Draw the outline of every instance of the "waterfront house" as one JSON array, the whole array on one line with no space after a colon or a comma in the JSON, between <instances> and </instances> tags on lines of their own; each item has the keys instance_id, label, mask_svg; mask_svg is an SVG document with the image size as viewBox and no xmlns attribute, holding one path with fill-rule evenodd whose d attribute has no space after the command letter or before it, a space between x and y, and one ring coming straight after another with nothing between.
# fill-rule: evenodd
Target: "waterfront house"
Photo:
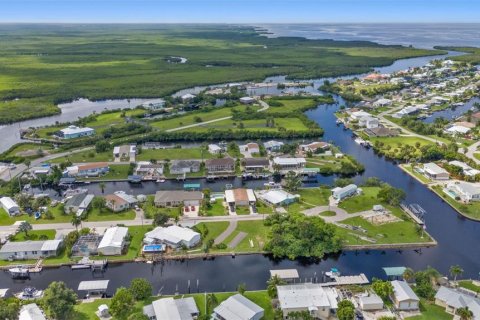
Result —
<instances>
[{"instance_id":1,"label":"waterfront house","mask_svg":"<svg viewBox=\"0 0 480 320\"><path fill-rule=\"evenodd\" d=\"M222 302L214 309L213 314L213 319L218 320L260 320L264 315L264 309L242 295L240 294L235 294Z\"/></svg>"},{"instance_id":2,"label":"waterfront house","mask_svg":"<svg viewBox=\"0 0 480 320\"><path fill-rule=\"evenodd\" d=\"M153 301L152 304L143 307L143 314L147 316L151 320L192 320L197 319L200 313L198 308L193 297L189 297L177 299L171 298L164 298L157 300Z\"/></svg>"},{"instance_id":3,"label":"waterfront house","mask_svg":"<svg viewBox=\"0 0 480 320\"><path fill-rule=\"evenodd\" d=\"M384 98L381 98L374 102L373 101L373 106L376 107L383 107L388 106L392 104L392 100Z\"/></svg>"},{"instance_id":4,"label":"waterfront house","mask_svg":"<svg viewBox=\"0 0 480 320\"><path fill-rule=\"evenodd\" d=\"M391 299L395 306L397 310L403 311L418 310L420 300L408 284L408 282L395 280L391 282L393 289L393 293Z\"/></svg>"},{"instance_id":5,"label":"waterfront house","mask_svg":"<svg viewBox=\"0 0 480 320\"><path fill-rule=\"evenodd\" d=\"M378 310L382 310L384 306L383 300L377 295L373 293L369 293L368 295L363 295L358 298L359 305L361 309L361 310L366 311Z\"/></svg>"},{"instance_id":6,"label":"waterfront house","mask_svg":"<svg viewBox=\"0 0 480 320\"><path fill-rule=\"evenodd\" d=\"M116 226L117 227L108 228L105 232L98 246L97 251L99 254L106 255L121 255L126 245L126 240L128 233L128 228Z\"/></svg>"},{"instance_id":7,"label":"waterfront house","mask_svg":"<svg viewBox=\"0 0 480 320\"><path fill-rule=\"evenodd\" d=\"M436 164L434 163L427 163L423 165L423 171L425 175L429 178L433 180L448 180L450 176L448 172L449 171L447 171Z\"/></svg>"},{"instance_id":8,"label":"waterfront house","mask_svg":"<svg viewBox=\"0 0 480 320\"><path fill-rule=\"evenodd\" d=\"M480 170L475 169L465 163L460 161L454 160L455 161L450 161L449 164L455 166L462 168L462 171L465 176L473 177L479 174L480 174Z\"/></svg>"},{"instance_id":9,"label":"waterfront house","mask_svg":"<svg viewBox=\"0 0 480 320\"><path fill-rule=\"evenodd\" d=\"M209 143L208 148L209 153L216 155L221 154L224 150L223 148L216 144L210 144Z\"/></svg>"},{"instance_id":10,"label":"waterfront house","mask_svg":"<svg viewBox=\"0 0 480 320\"><path fill-rule=\"evenodd\" d=\"M192 94L188 93L181 96L181 101L184 103L188 102L196 98L196 96Z\"/></svg>"},{"instance_id":11,"label":"waterfront house","mask_svg":"<svg viewBox=\"0 0 480 320\"><path fill-rule=\"evenodd\" d=\"M262 172L268 170L270 162L267 158L246 158L242 159L242 165L245 172L253 172L257 173Z\"/></svg>"},{"instance_id":12,"label":"waterfront house","mask_svg":"<svg viewBox=\"0 0 480 320\"><path fill-rule=\"evenodd\" d=\"M61 130L57 132L57 136L60 138L65 139L73 139L83 137L91 136L95 134L95 130L91 128L85 127L86 128L82 128L72 125L68 127Z\"/></svg>"},{"instance_id":13,"label":"waterfront house","mask_svg":"<svg viewBox=\"0 0 480 320\"><path fill-rule=\"evenodd\" d=\"M367 129L371 129L379 127L380 123L378 119L374 117L369 116L367 117L363 117L359 119L358 124L358 125L362 127L366 127Z\"/></svg>"},{"instance_id":14,"label":"waterfront house","mask_svg":"<svg viewBox=\"0 0 480 320\"><path fill-rule=\"evenodd\" d=\"M233 207L233 212L236 206L254 206L256 202L256 198L252 189L249 189L239 188L237 189L229 190L225 190L225 201L232 209Z\"/></svg>"},{"instance_id":15,"label":"waterfront house","mask_svg":"<svg viewBox=\"0 0 480 320\"><path fill-rule=\"evenodd\" d=\"M139 161L135 169L135 175L142 177L143 180L152 180L157 179L163 176L164 170L164 165L160 163L158 164L154 164L147 161Z\"/></svg>"},{"instance_id":16,"label":"waterfront house","mask_svg":"<svg viewBox=\"0 0 480 320\"><path fill-rule=\"evenodd\" d=\"M96 177L105 174L109 171L109 167L108 163L104 162L99 162L97 163L92 163L73 166L67 167L65 172L66 176L73 177Z\"/></svg>"},{"instance_id":17,"label":"waterfront house","mask_svg":"<svg viewBox=\"0 0 480 320\"><path fill-rule=\"evenodd\" d=\"M337 187L333 189L332 190L332 195L335 200L340 201L341 201L348 197L355 195L358 191L358 187L354 184L351 184L344 187Z\"/></svg>"},{"instance_id":18,"label":"waterfront house","mask_svg":"<svg viewBox=\"0 0 480 320\"><path fill-rule=\"evenodd\" d=\"M80 193L82 194L77 194L73 196L69 199L66 202L64 206L64 211L67 215L68 214L72 213L78 215L76 216L81 216L87 210L91 203L94 198L94 195L92 195L85 193Z\"/></svg>"},{"instance_id":19,"label":"waterfront house","mask_svg":"<svg viewBox=\"0 0 480 320\"><path fill-rule=\"evenodd\" d=\"M218 159L210 159L206 161L205 165L208 172L208 173L212 174L219 173L234 173L235 169L235 163L234 159L230 158L220 158Z\"/></svg>"},{"instance_id":20,"label":"waterfront house","mask_svg":"<svg viewBox=\"0 0 480 320\"><path fill-rule=\"evenodd\" d=\"M280 141L271 140L264 143L264 148L268 151L275 152L280 151L284 144L284 143Z\"/></svg>"},{"instance_id":21,"label":"waterfront house","mask_svg":"<svg viewBox=\"0 0 480 320\"><path fill-rule=\"evenodd\" d=\"M246 97L242 97L239 99L240 103L244 104L245 105L249 105L255 103L256 100L254 98L247 96Z\"/></svg>"},{"instance_id":22,"label":"waterfront house","mask_svg":"<svg viewBox=\"0 0 480 320\"><path fill-rule=\"evenodd\" d=\"M170 174L178 174L195 173L200 171L200 168L201 162L197 160L172 160L170 164Z\"/></svg>"},{"instance_id":23,"label":"waterfront house","mask_svg":"<svg viewBox=\"0 0 480 320\"><path fill-rule=\"evenodd\" d=\"M149 110L154 111L160 110L164 108L166 103L165 100L161 99L157 99L153 101L149 101L142 104L143 107Z\"/></svg>"},{"instance_id":24,"label":"waterfront house","mask_svg":"<svg viewBox=\"0 0 480 320\"><path fill-rule=\"evenodd\" d=\"M367 117L372 117L372 115L371 114L364 111L355 111L350 114L350 116L351 120L358 121L362 118Z\"/></svg>"},{"instance_id":25,"label":"waterfront house","mask_svg":"<svg viewBox=\"0 0 480 320\"><path fill-rule=\"evenodd\" d=\"M174 190L170 191L166 190L156 191L154 202L157 207L167 207L190 206L200 206L203 199L203 193L198 191L192 191Z\"/></svg>"},{"instance_id":26,"label":"waterfront house","mask_svg":"<svg viewBox=\"0 0 480 320\"><path fill-rule=\"evenodd\" d=\"M118 212L132 208L138 203L138 201L134 196L126 194L124 191L117 191L112 194L105 196L107 209L108 208L114 212Z\"/></svg>"},{"instance_id":27,"label":"waterfront house","mask_svg":"<svg viewBox=\"0 0 480 320\"><path fill-rule=\"evenodd\" d=\"M316 141L318 142L314 142L307 144L303 144L299 146L299 149L304 152L308 152L317 153L317 152L327 150L330 146L328 143L320 141L321 142Z\"/></svg>"},{"instance_id":28,"label":"waterfront house","mask_svg":"<svg viewBox=\"0 0 480 320\"><path fill-rule=\"evenodd\" d=\"M446 188L447 194L452 196L456 199L457 197L462 201L466 203L473 201L480 201L480 183L472 183L460 181L454 181L456 182L449 183Z\"/></svg>"},{"instance_id":29,"label":"waterfront house","mask_svg":"<svg viewBox=\"0 0 480 320\"><path fill-rule=\"evenodd\" d=\"M288 314L292 312L300 312L305 311L315 318L324 319L330 319L337 307L338 294L334 288L324 287L320 284L316 283L301 283L303 284L285 285L281 285L277 286L278 297L279 305L285 319L288 319Z\"/></svg>"},{"instance_id":30,"label":"waterfront house","mask_svg":"<svg viewBox=\"0 0 480 320\"><path fill-rule=\"evenodd\" d=\"M284 173L290 171L295 171L300 170L304 168L306 164L306 162L305 158L287 158L275 157L273 160L273 165L274 167L278 167L279 171Z\"/></svg>"},{"instance_id":31,"label":"waterfront house","mask_svg":"<svg viewBox=\"0 0 480 320\"><path fill-rule=\"evenodd\" d=\"M0 203L2 207L6 212L9 216L16 216L16 215L20 214L20 208L19 206L12 198L8 197L3 197L1 198L0 199Z\"/></svg>"},{"instance_id":32,"label":"waterfront house","mask_svg":"<svg viewBox=\"0 0 480 320\"><path fill-rule=\"evenodd\" d=\"M0 250L0 260L19 260L34 259L52 257L57 256L63 244L63 240L58 239L56 240L34 241L28 241L14 242L8 241L4 244Z\"/></svg>"},{"instance_id":33,"label":"waterfront house","mask_svg":"<svg viewBox=\"0 0 480 320\"><path fill-rule=\"evenodd\" d=\"M22 306L19 313L18 320L47 320L46 316L36 303L30 303L32 304L27 304Z\"/></svg>"},{"instance_id":34,"label":"waterfront house","mask_svg":"<svg viewBox=\"0 0 480 320\"><path fill-rule=\"evenodd\" d=\"M251 154L258 153L260 153L260 149L258 144L253 142L251 142L244 145L240 145L239 148L241 152L247 152Z\"/></svg>"},{"instance_id":35,"label":"waterfront house","mask_svg":"<svg viewBox=\"0 0 480 320\"><path fill-rule=\"evenodd\" d=\"M435 296L435 304L439 306L444 307L446 312L452 315L456 315L457 310L460 308L468 308L473 314L473 319L477 320L480 319L480 298L474 296L470 293L468 294L459 290L442 286L438 291Z\"/></svg>"},{"instance_id":36,"label":"waterfront house","mask_svg":"<svg viewBox=\"0 0 480 320\"><path fill-rule=\"evenodd\" d=\"M81 235L72 247L72 256L86 256L86 257L98 254L98 247L103 237L103 236L99 235L95 233L89 233L91 234Z\"/></svg>"},{"instance_id":37,"label":"waterfront house","mask_svg":"<svg viewBox=\"0 0 480 320\"><path fill-rule=\"evenodd\" d=\"M294 195L289 193L284 190L280 189L275 189L277 190L271 190L258 192L257 195L259 199L270 205L275 206L283 206L288 205L297 201L301 197L298 195Z\"/></svg>"},{"instance_id":38,"label":"waterfront house","mask_svg":"<svg viewBox=\"0 0 480 320\"><path fill-rule=\"evenodd\" d=\"M115 161L126 161L135 162L135 158L137 151L136 145L123 145L119 146L115 146L113 150L113 154Z\"/></svg>"},{"instance_id":39,"label":"waterfront house","mask_svg":"<svg viewBox=\"0 0 480 320\"><path fill-rule=\"evenodd\" d=\"M188 248L194 247L196 245L200 242L201 238L200 234L191 229L174 225L167 227L157 227L153 230L145 234L144 241L145 244L164 244L174 249L178 249L185 245Z\"/></svg>"}]
</instances>

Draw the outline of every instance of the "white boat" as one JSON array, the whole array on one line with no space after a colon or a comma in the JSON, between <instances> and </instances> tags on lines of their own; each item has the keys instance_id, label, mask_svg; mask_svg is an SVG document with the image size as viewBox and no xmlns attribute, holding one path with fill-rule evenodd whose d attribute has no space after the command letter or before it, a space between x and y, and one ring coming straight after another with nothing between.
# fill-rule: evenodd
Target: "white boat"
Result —
<instances>
[{"instance_id":1,"label":"white boat","mask_svg":"<svg viewBox=\"0 0 480 320\"><path fill-rule=\"evenodd\" d=\"M354 141L358 144L360 145L364 145L366 142L364 139L360 138L356 138Z\"/></svg>"},{"instance_id":2,"label":"white boat","mask_svg":"<svg viewBox=\"0 0 480 320\"><path fill-rule=\"evenodd\" d=\"M18 267L13 267L8 269L9 272L13 279L14 278L28 278L29 276L29 272L28 268L21 266L16 266Z\"/></svg>"},{"instance_id":3,"label":"white boat","mask_svg":"<svg viewBox=\"0 0 480 320\"><path fill-rule=\"evenodd\" d=\"M32 287L26 287L20 292L15 294L14 296L18 298L18 299L25 300L39 299L43 297L43 291L41 290L37 290L36 288Z\"/></svg>"},{"instance_id":4,"label":"white boat","mask_svg":"<svg viewBox=\"0 0 480 320\"><path fill-rule=\"evenodd\" d=\"M159 179L155 181L158 183L163 183L167 180L163 179Z\"/></svg>"}]
</instances>

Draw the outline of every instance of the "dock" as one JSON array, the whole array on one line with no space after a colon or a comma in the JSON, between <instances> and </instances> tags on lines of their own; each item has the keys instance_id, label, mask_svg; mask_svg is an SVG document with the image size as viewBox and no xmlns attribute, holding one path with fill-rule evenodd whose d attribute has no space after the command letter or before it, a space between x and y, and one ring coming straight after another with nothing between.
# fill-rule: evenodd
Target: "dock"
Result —
<instances>
[{"instance_id":1,"label":"dock","mask_svg":"<svg viewBox=\"0 0 480 320\"><path fill-rule=\"evenodd\" d=\"M101 260L91 260L87 257L83 257L77 264L71 265L71 269L74 270L91 269L92 271L93 272L98 270L99 271L104 271L108 263L107 259Z\"/></svg>"},{"instance_id":2,"label":"dock","mask_svg":"<svg viewBox=\"0 0 480 320\"><path fill-rule=\"evenodd\" d=\"M407 205L403 204L400 205L403 210L419 225L423 226L424 225L424 221L413 212Z\"/></svg>"},{"instance_id":3,"label":"dock","mask_svg":"<svg viewBox=\"0 0 480 320\"><path fill-rule=\"evenodd\" d=\"M368 279L364 273L362 273L358 275L348 276L333 276L334 281L327 282L323 283L320 283L321 286L334 286L355 285L360 285L369 284L369 280Z\"/></svg>"},{"instance_id":4,"label":"dock","mask_svg":"<svg viewBox=\"0 0 480 320\"><path fill-rule=\"evenodd\" d=\"M36 266L30 267L28 269L29 273L40 273L42 271L43 267L43 259L39 259L35 265Z\"/></svg>"}]
</instances>

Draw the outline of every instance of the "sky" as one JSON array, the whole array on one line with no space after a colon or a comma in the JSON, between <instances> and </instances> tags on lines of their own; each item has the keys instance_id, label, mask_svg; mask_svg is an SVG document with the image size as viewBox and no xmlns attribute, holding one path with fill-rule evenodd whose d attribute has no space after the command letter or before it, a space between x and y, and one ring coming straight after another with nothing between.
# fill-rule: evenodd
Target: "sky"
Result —
<instances>
[{"instance_id":1,"label":"sky","mask_svg":"<svg viewBox=\"0 0 480 320\"><path fill-rule=\"evenodd\" d=\"M413 22L436 23L480 22L480 0L0 0L0 23L21 22L59 22L82 23L323 23L340 23Z\"/></svg>"}]
</instances>

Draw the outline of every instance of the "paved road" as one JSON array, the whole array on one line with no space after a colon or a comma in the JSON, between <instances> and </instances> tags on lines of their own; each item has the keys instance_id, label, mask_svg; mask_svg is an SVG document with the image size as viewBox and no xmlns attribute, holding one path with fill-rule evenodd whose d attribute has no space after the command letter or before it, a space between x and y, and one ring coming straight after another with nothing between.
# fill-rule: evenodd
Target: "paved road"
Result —
<instances>
[{"instance_id":1,"label":"paved road","mask_svg":"<svg viewBox=\"0 0 480 320\"><path fill-rule=\"evenodd\" d=\"M234 220L230 221L229 225L226 230L219 235L214 241L215 244L217 244L221 243L236 230L237 226L237 220Z\"/></svg>"},{"instance_id":2,"label":"paved road","mask_svg":"<svg viewBox=\"0 0 480 320\"><path fill-rule=\"evenodd\" d=\"M476 158L475 157L474 155L477 151L480 146L480 141L477 141L477 142L468 147L467 151L465 154L468 158L472 159L475 163L480 165L480 160Z\"/></svg>"}]
</instances>

